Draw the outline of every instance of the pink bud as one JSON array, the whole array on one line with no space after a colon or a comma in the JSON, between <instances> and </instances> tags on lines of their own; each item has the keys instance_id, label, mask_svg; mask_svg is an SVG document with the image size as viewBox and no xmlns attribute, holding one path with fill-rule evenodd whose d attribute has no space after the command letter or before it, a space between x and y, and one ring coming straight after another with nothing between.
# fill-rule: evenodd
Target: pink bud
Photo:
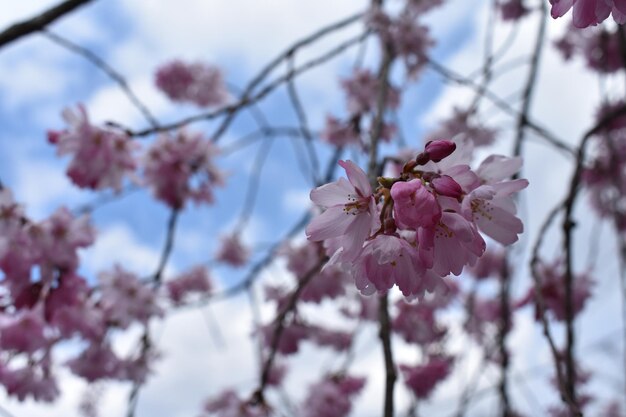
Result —
<instances>
[{"instance_id":1,"label":"pink bud","mask_svg":"<svg viewBox=\"0 0 626 417\"><path fill-rule=\"evenodd\" d=\"M48 130L47 133L47 138L49 143L53 144L57 144L60 136L62 132L60 131L52 130Z\"/></svg>"},{"instance_id":2,"label":"pink bud","mask_svg":"<svg viewBox=\"0 0 626 417\"><path fill-rule=\"evenodd\" d=\"M428 153L426 152L424 152L417 155L416 160L415 158L416 165L424 165L430 161L430 157Z\"/></svg>"},{"instance_id":3,"label":"pink bud","mask_svg":"<svg viewBox=\"0 0 626 417\"><path fill-rule=\"evenodd\" d=\"M451 177L447 175L442 175L442 176L435 178L431 181L431 185L438 194L454 198L458 198L461 197L463 191L460 185Z\"/></svg>"},{"instance_id":4,"label":"pink bud","mask_svg":"<svg viewBox=\"0 0 626 417\"><path fill-rule=\"evenodd\" d=\"M425 147L425 152L429 155L431 160L435 162L439 162L440 161L448 156L453 153L456 148L456 144L454 142L446 140L437 140L433 141L429 141Z\"/></svg>"}]
</instances>

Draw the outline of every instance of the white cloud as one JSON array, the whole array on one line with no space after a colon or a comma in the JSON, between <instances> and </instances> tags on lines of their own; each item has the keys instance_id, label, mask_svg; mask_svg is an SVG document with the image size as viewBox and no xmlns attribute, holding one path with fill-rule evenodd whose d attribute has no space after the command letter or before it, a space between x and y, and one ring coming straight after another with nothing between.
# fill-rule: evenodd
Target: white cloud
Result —
<instances>
[{"instance_id":1,"label":"white cloud","mask_svg":"<svg viewBox=\"0 0 626 417\"><path fill-rule=\"evenodd\" d=\"M93 274L106 269L113 267L113 262L118 263L123 267L142 276L152 272L157 267L160 257L160 252L155 248L139 241L129 226L121 223L116 223L99 232L95 244L84 252L82 257L84 266ZM169 269L165 269L169 275L172 271Z\"/></svg>"}]
</instances>

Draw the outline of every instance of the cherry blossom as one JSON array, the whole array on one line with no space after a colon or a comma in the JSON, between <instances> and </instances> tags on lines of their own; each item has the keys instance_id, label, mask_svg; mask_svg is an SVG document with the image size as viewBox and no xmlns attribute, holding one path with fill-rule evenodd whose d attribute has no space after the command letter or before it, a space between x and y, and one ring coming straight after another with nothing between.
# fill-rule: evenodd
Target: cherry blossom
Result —
<instances>
[{"instance_id":1,"label":"cherry blossom","mask_svg":"<svg viewBox=\"0 0 626 417\"><path fill-rule=\"evenodd\" d=\"M63 112L63 117L69 128L61 131L49 131L48 136L49 142L57 146L57 155L73 155L66 173L76 185L82 188L99 189L111 188L119 192L122 186L124 178L133 174L137 166L134 154L139 147L138 143L132 141L125 133L108 128L104 129L91 124L84 106L80 105L74 110L67 107Z\"/></svg>"},{"instance_id":2,"label":"cherry blossom","mask_svg":"<svg viewBox=\"0 0 626 417\"><path fill-rule=\"evenodd\" d=\"M108 271L102 272L99 276L99 280L101 284L101 296L99 304L109 322L120 328L127 328L132 323L136 321L146 324L150 318L161 315L162 309L156 304L156 295L154 289L146 286L141 283L136 275L123 269L117 264L112 271Z\"/></svg>"},{"instance_id":3,"label":"cherry blossom","mask_svg":"<svg viewBox=\"0 0 626 417\"><path fill-rule=\"evenodd\" d=\"M517 20L527 15L531 11L524 2L524 0L505 0L499 4L499 5L503 20Z\"/></svg>"},{"instance_id":4,"label":"cherry blossom","mask_svg":"<svg viewBox=\"0 0 626 417\"><path fill-rule=\"evenodd\" d=\"M399 300L396 304L398 312L392 324L393 330L409 343L425 345L439 341L446 335L447 329L436 320L436 314L437 306L423 301L416 303L409 303L403 300Z\"/></svg>"},{"instance_id":5,"label":"cherry blossom","mask_svg":"<svg viewBox=\"0 0 626 417\"><path fill-rule=\"evenodd\" d=\"M514 244L523 229L523 224L517 216L513 195L529 185L525 179L508 180L521 168L521 159L493 155L485 159L475 172L467 164L470 154L465 148L469 146L467 140L457 138L457 142L442 140L427 142L424 151L408 161L395 177L378 177L379 186L373 195L364 173L359 170L360 191L355 185L344 180L317 188L310 193L313 202L328 209L313 220L306 230L310 240L323 241L331 260L329 264L344 263L354 278L357 287L363 294L384 293L397 284L405 296L422 298L426 293L447 287L441 278L449 274L460 275L464 267L474 265L486 250L486 243L479 230L504 245ZM345 213L354 214L346 220ZM355 195L346 199L345 193ZM354 226L358 220L362 225Z\"/></svg>"},{"instance_id":6,"label":"cherry blossom","mask_svg":"<svg viewBox=\"0 0 626 417\"><path fill-rule=\"evenodd\" d=\"M347 417L351 411L352 405L351 400L361 391L365 384L365 379L348 376L329 376L314 384L309 389L309 393L301 408L301 417Z\"/></svg>"},{"instance_id":7,"label":"cherry blossom","mask_svg":"<svg viewBox=\"0 0 626 417\"><path fill-rule=\"evenodd\" d=\"M391 189L391 195L394 201L394 217L398 225L408 228L418 229L420 227L432 227L440 221L442 213L441 208L434 194L424 186L421 180L417 179L406 182L396 182Z\"/></svg>"},{"instance_id":8,"label":"cherry blossom","mask_svg":"<svg viewBox=\"0 0 626 417\"><path fill-rule=\"evenodd\" d=\"M424 365L411 366L407 365L400 365L400 370L404 378L406 386L412 391L418 399L425 399L429 397L437 385L448 377L451 371L452 366L452 362L451 358L443 357L430 357Z\"/></svg>"},{"instance_id":9,"label":"cherry blossom","mask_svg":"<svg viewBox=\"0 0 626 417\"><path fill-rule=\"evenodd\" d=\"M268 417L272 414L262 405L253 405L248 401L241 399L235 391L231 390L225 390L214 398L210 399L205 403L202 417Z\"/></svg>"},{"instance_id":10,"label":"cherry blossom","mask_svg":"<svg viewBox=\"0 0 626 417\"><path fill-rule=\"evenodd\" d=\"M427 57L428 51L435 43L430 35L428 27L418 22L418 17L424 13L429 7L424 7L420 10L409 8L409 13L402 13L397 17L392 17L377 7L372 9L368 16L368 26L375 30L386 44L392 48L393 53L403 58L407 71L411 77L416 77L427 62Z\"/></svg>"},{"instance_id":11,"label":"cherry blossom","mask_svg":"<svg viewBox=\"0 0 626 417\"><path fill-rule=\"evenodd\" d=\"M549 0L551 5L551 14L553 18L561 17L573 8L573 25L578 28L583 28L601 23L611 15L616 22L621 24L626 22L626 1L622 0Z\"/></svg>"},{"instance_id":12,"label":"cherry blossom","mask_svg":"<svg viewBox=\"0 0 626 417\"><path fill-rule=\"evenodd\" d=\"M171 100L179 102L189 102L197 105L201 107L218 106L223 105L229 100L229 94L225 86L221 71L216 67L201 62L191 63L186 63L179 60L174 60L163 65L157 70L155 80L157 87L163 91Z\"/></svg>"},{"instance_id":13,"label":"cherry blossom","mask_svg":"<svg viewBox=\"0 0 626 417\"><path fill-rule=\"evenodd\" d=\"M312 220L306 228L307 237L315 242L331 238L337 238L341 253L342 259L354 259L360 252L366 239L369 235L374 224L377 213L371 187L365 173L351 161L340 161L339 163L346 172L348 180L341 178L336 182L324 185L311 191L311 200L318 205L326 207L326 211Z\"/></svg>"},{"instance_id":14,"label":"cherry blossom","mask_svg":"<svg viewBox=\"0 0 626 417\"><path fill-rule=\"evenodd\" d=\"M350 78L343 79L341 84L346 93L348 101L348 110L352 116L367 113L376 108L377 104L380 86L380 82L376 76L368 70L360 69L356 69ZM400 94L397 89L390 87L387 93L386 104L389 108L398 107Z\"/></svg>"},{"instance_id":15,"label":"cherry blossom","mask_svg":"<svg viewBox=\"0 0 626 417\"><path fill-rule=\"evenodd\" d=\"M607 29L603 27L580 30L573 28L565 31L562 37L556 40L555 45L565 60L569 60L577 55L584 59L588 68L594 71L605 74L615 73L623 68L623 62L621 53L620 38L619 31Z\"/></svg>"},{"instance_id":16,"label":"cherry blossom","mask_svg":"<svg viewBox=\"0 0 626 417\"><path fill-rule=\"evenodd\" d=\"M213 187L222 185L224 181L223 175L214 164L213 159L217 153L215 146L205 139L201 133L192 133L182 130L173 135L167 134L161 135L150 148L144 158L143 162L145 182L152 188L155 197L175 209L180 209L184 207L187 200L192 200L198 203L202 202L211 204L214 200Z\"/></svg>"},{"instance_id":17,"label":"cherry blossom","mask_svg":"<svg viewBox=\"0 0 626 417\"><path fill-rule=\"evenodd\" d=\"M192 294L203 295L209 294L212 289L212 283L207 269L202 266L197 266L179 275L172 279L165 282L165 286L169 299L176 305L183 304Z\"/></svg>"},{"instance_id":18,"label":"cherry blossom","mask_svg":"<svg viewBox=\"0 0 626 417\"><path fill-rule=\"evenodd\" d=\"M539 291L541 295L544 309L552 314L556 320L564 321L566 317L566 301L564 279L565 274L563 262L558 260L550 264L541 263L538 268L538 272L540 277L540 284ZM591 277L587 273L574 276L572 292L573 292L572 305L572 310L574 315L578 314L582 311L591 295L591 289L594 283ZM522 306L532 302L539 303L536 300L536 292L535 288L530 288L526 296L518 302L518 306ZM541 313L537 304L536 313L536 317L538 321Z\"/></svg>"},{"instance_id":19,"label":"cherry blossom","mask_svg":"<svg viewBox=\"0 0 626 417\"><path fill-rule=\"evenodd\" d=\"M226 235L221 237L220 242L221 244L215 256L216 260L220 261L235 267L239 267L244 265L247 263L250 256L250 251L242 242L239 234L235 233L236 234Z\"/></svg>"},{"instance_id":20,"label":"cherry blossom","mask_svg":"<svg viewBox=\"0 0 626 417\"><path fill-rule=\"evenodd\" d=\"M492 144L495 140L497 132L496 130L482 125L475 114L468 110L464 110L459 108L455 108L452 115L448 119L441 121L441 126L425 136L427 140L436 140L442 138L452 138L459 137L469 139L475 146L484 146Z\"/></svg>"},{"instance_id":21,"label":"cherry blossom","mask_svg":"<svg viewBox=\"0 0 626 417\"><path fill-rule=\"evenodd\" d=\"M322 140L332 145L339 147L356 144L361 144L361 140L359 135L355 128L354 123L349 121L345 122L339 119L329 115L327 115L324 129L320 136Z\"/></svg>"}]
</instances>

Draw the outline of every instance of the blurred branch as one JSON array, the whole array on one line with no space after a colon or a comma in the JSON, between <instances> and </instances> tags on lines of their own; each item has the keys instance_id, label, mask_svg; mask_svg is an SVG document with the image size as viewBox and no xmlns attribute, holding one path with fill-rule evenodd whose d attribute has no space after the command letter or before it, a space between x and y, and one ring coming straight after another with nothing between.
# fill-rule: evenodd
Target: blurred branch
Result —
<instances>
[{"instance_id":1,"label":"blurred branch","mask_svg":"<svg viewBox=\"0 0 626 417\"><path fill-rule=\"evenodd\" d=\"M236 234L240 232L245 227L251 216L255 205L261 179L261 172L270 150L273 143L273 137L268 137L262 144L255 157L251 171L246 192L245 200L243 204L242 212L234 229Z\"/></svg>"},{"instance_id":2,"label":"blurred branch","mask_svg":"<svg viewBox=\"0 0 626 417\"><path fill-rule=\"evenodd\" d=\"M526 126L556 148L564 152L570 156L575 156L576 152L571 146L561 139L556 136L545 128L536 123L527 117L526 120ZM440 73L443 77L460 85L466 86L478 91L481 88L480 85L468 78L456 73L428 57L428 63L436 72ZM488 99L503 111L511 116L519 117L519 112L504 100L490 90L486 88L483 91L484 97Z\"/></svg>"},{"instance_id":3,"label":"blurred branch","mask_svg":"<svg viewBox=\"0 0 626 417\"><path fill-rule=\"evenodd\" d=\"M576 395L575 386L576 374L574 354L575 336L573 323L574 319L573 294L573 230L575 223L573 219L573 211L580 189L580 185L586 152L586 147L590 138L599 133L611 122L616 118L626 114L626 106L622 106L605 116L583 135L576 156L576 166L572 175L567 195L563 204L564 214L562 228L564 237L563 242L563 250L565 254L565 295L566 299L565 308L566 334L565 364L566 372L567 393L570 399L576 404Z\"/></svg>"},{"instance_id":4,"label":"blurred branch","mask_svg":"<svg viewBox=\"0 0 626 417\"><path fill-rule=\"evenodd\" d=\"M309 157L311 166L313 183L317 185L321 185L318 178L319 172L319 162L313 144L313 137L309 127L306 113L300 99L296 88L294 79L292 78L287 83L287 88L290 100L298 118L302 135L305 140L305 144ZM293 57L289 61L289 70L290 72L294 70L294 61Z\"/></svg>"},{"instance_id":5,"label":"blurred branch","mask_svg":"<svg viewBox=\"0 0 626 417\"><path fill-rule=\"evenodd\" d=\"M73 11L79 7L88 3L93 0L68 0L53 7L30 19L19 22L12 25L0 33L0 48L22 37L29 35L34 32L44 30L46 26L65 15Z\"/></svg>"},{"instance_id":6,"label":"blurred branch","mask_svg":"<svg viewBox=\"0 0 626 417\"><path fill-rule=\"evenodd\" d=\"M73 42L44 28L41 31L46 38L68 50L81 56L90 62L95 66L101 70L114 81L118 84L129 100L140 112L152 127L158 128L159 124L156 118L142 101L138 97L133 91L124 77L101 58L92 51Z\"/></svg>"},{"instance_id":7,"label":"blurred branch","mask_svg":"<svg viewBox=\"0 0 626 417\"><path fill-rule=\"evenodd\" d=\"M299 280L298 285L289 299L287 304L275 319L276 326L272 335L271 345L268 357L264 363L261 374L260 382L259 386L253 394L253 399L256 404L264 404L264 391L268 384L271 370L276 356L279 342L285 327L285 319L288 314L294 310L299 299L300 295L306 286L311 280L321 269L328 259L323 258L310 270Z\"/></svg>"},{"instance_id":8,"label":"blurred branch","mask_svg":"<svg viewBox=\"0 0 626 417\"><path fill-rule=\"evenodd\" d=\"M296 42L275 58L262 69L256 77L252 79L246 88L240 98L239 102L246 102L251 96L254 89L264 81L275 68L285 60L292 57L300 49L314 42L327 35L345 27L361 19L364 14L361 12L331 24ZM214 135L216 142L220 136L225 132L234 118L234 112L228 114Z\"/></svg>"},{"instance_id":9,"label":"blurred branch","mask_svg":"<svg viewBox=\"0 0 626 417\"><path fill-rule=\"evenodd\" d=\"M220 155L222 156L234 153L250 145L261 138L270 136L273 137L277 137L282 136L295 138L296 137L300 137L302 133L299 127L279 126L273 127L262 127L241 137L232 143L224 146L220 148Z\"/></svg>"},{"instance_id":10,"label":"blurred branch","mask_svg":"<svg viewBox=\"0 0 626 417\"><path fill-rule=\"evenodd\" d=\"M501 372L499 390L503 417L509 417L512 413L509 392L508 376L510 363L509 352L506 345L507 338L511 327L511 287L513 276L510 266L511 250L507 249L501 272L501 286L500 290L501 324L498 334L498 345L501 356ZM521 156L533 95L537 81L537 75L546 38L547 9L543 2L540 10L539 25L527 80L524 88L521 109L518 117L513 152L513 157ZM519 179L519 173L515 173L511 179Z\"/></svg>"},{"instance_id":11,"label":"blurred branch","mask_svg":"<svg viewBox=\"0 0 626 417\"><path fill-rule=\"evenodd\" d=\"M240 110L258 102L278 87L292 78L301 74L326 62L342 53L347 49L362 42L369 35L369 31L340 44L326 53L308 61L295 69L279 77L259 91L255 95L246 94L240 98L238 102L207 113L203 113L191 116L169 124L163 125L158 128L152 128L136 131L126 129L131 136L138 137L143 137L161 131L173 130L194 122L211 120L223 116L231 118ZM219 136L212 135L213 141L217 141Z\"/></svg>"},{"instance_id":12,"label":"blurred branch","mask_svg":"<svg viewBox=\"0 0 626 417\"><path fill-rule=\"evenodd\" d=\"M154 283L158 286L161 284L162 278L163 273L168 260L173 248L177 220L179 216L180 211L177 209L172 209L169 220L168 220L166 240L163 249L159 264L156 271L153 276Z\"/></svg>"},{"instance_id":13,"label":"blurred branch","mask_svg":"<svg viewBox=\"0 0 626 417\"><path fill-rule=\"evenodd\" d=\"M252 285L259 275L274 259L283 245L303 229L308 223L311 217L311 213L307 210L303 215L289 230L286 234L269 248L267 253L263 258L253 265L244 279L238 283L216 294L212 294L202 299L195 303L182 306L185 307L200 307L211 301L219 299L226 299L236 295L242 291L246 290ZM329 182L334 175L337 164L342 152L342 148L337 148L329 163L324 181Z\"/></svg>"}]
</instances>

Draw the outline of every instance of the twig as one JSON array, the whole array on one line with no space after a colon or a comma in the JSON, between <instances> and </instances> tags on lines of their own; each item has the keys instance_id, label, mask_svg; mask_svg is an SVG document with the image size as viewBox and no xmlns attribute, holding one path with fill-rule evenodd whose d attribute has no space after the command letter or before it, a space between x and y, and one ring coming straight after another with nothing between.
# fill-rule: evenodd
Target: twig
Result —
<instances>
[{"instance_id":1,"label":"twig","mask_svg":"<svg viewBox=\"0 0 626 417\"><path fill-rule=\"evenodd\" d=\"M156 286L160 285L162 280L162 276L166 265L170 255L173 248L177 220L179 216L180 211L177 209L173 209L171 212L167 227L167 232L166 239L158 266L153 276L153 280Z\"/></svg>"},{"instance_id":2,"label":"twig","mask_svg":"<svg viewBox=\"0 0 626 417\"><path fill-rule=\"evenodd\" d=\"M149 124L154 128L158 128L159 124L155 116L150 111L147 106L143 103L133 91L124 77L101 58L92 51L73 42L61 36L56 34L45 28L44 27L41 31L44 36L53 42L81 56L90 62L95 66L101 70L114 81L118 84L129 100L140 112Z\"/></svg>"},{"instance_id":3,"label":"twig","mask_svg":"<svg viewBox=\"0 0 626 417\"><path fill-rule=\"evenodd\" d=\"M224 116L230 117L240 110L253 104L261 100L279 86L290 79L318 66L342 53L347 49L363 41L369 35L369 31L359 36L348 40L340 44L326 53L305 63L284 75L279 77L255 94L244 96L236 103L229 105L207 113L202 113L181 119L172 123L162 125L158 128L149 128L137 131L126 129L131 136L136 137L144 137L160 131L167 131L177 129L194 122L212 120L219 117ZM216 141L216 136L213 136L213 140Z\"/></svg>"},{"instance_id":4,"label":"twig","mask_svg":"<svg viewBox=\"0 0 626 417\"><path fill-rule=\"evenodd\" d=\"M526 122L526 126L556 148L564 152L570 156L575 156L575 150L571 146L543 127L527 118ZM476 90L481 87L473 81L456 73L435 61L431 58L425 58L433 69L444 77L460 85L466 86ZM499 97L489 89L485 88L483 93L484 97L488 99L506 113L517 117L520 113L505 101Z\"/></svg>"},{"instance_id":5,"label":"twig","mask_svg":"<svg viewBox=\"0 0 626 417\"><path fill-rule=\"evenodd\" d=\"M542 324L543 333L548 343L555 365L555 371L558 387L563 401L574 415L579 416L580 412L577 405L573 402L566 389L565 382L565 378L562 371L560 355L554 341L546 315L545 299L543 298L541 278L537 269L540 261L540 249L548 229L555 219L557 214L563 209L563 204L557 204L550 212L544 221L540 228L537 240L532 250L532 256L530 265L531 275L533 279L535 292L535 300L539 313L539 317Z\"/></svg>"},{"instance_id":6,"label":"twig","mask_svg":"<svg viewBox=\"0 0 626 417\"><path fill-rule=\"evenodd\" d=\"M270 136L275 137L282 136L295 138L301 136L301 132L298 127L280 126L270 127L260 128L239 138L230 144L220 147L220 156L230 155L250 145L261 138Z\"/></svg>"},{"instance_id":7,"label":"twig","mask_svg":"<svg viewBox=\"0 0 626 417\"><path fill-rule=\"evenodd\" d=\"M256 198L259 190L259 185L261 178L261 172L270 150L273 142L273 138L269 136L261 146L255 158L250 175L242 211L236 226L235 229L235 233L240 232L245 227L251 216L256 202Z\"/></svg>"},{"instance_id":8,"label":"twig","mask_svg":"<svg viewBox=\"0 0 626 417\"><path fill-rule=\"evenodd\" d=\"M499 385L499 391L503 417L509 417L512 413L508 389L509 353L506 346L506 341L511 325L510 297L512 276L509 266L511 252L507 249L507 255L503 264L501 274L500 302L501 312L501 325L498 335L498 344L501 355L501 377ZM513 152L513 156L520 156L522 152L522 147L525 137L526 129L541 57L545 40L545 32L547 17L547 7L542 4L538 31L533 55L531 59L530 69L523 92L521 111L518 117ZM513 174L513 179L519 178L519 173Z\"/></svg>"},{"instance_id":9,"label":"twig","mask_svg":"<svg viewBox=\"0 0 626 417\"><path fill-rule=\"evenodd\" d=\"M53 7L30 19L19 22L12 25L0 33L0 48L20 38L31 34L31 33L43 30L46 26L52 23L56 20L78 8L88 3L93 0L68 0Z\"/></svg>"},{"instance_id":10,"label":"twig","mask_svg":"<svg viewBox=\"0 0 626 417\"><path fill-rule=\"evenodd\" d=\"M288 302L283 309L275 319L276 326L272 335L270 350L262 369L259 386L252 395L253 401L257 404L264 404L264 391L268 383L270 374L277 352L279 342L285 327L285 319L288 314L293 311L302 292L306 286L311 280L321 269L323 265L327 262L328 258L323 258L299 280L298 285L291 296Z\"/></svg>"},{"instance_id":11,"label":"twig","mask_svg":"<svg viewBox=\"0 0 626 417\"><path fill-rule=\"evenodd\" d=\"M195 308L200 307L213 300L227 299L238 294L242 291L248 289L254 282L259 275L272 261L285 242L292 238L306 226L311 218L311 214L307 211L289 230L284 237L280 239L270 247L267 254L253 266L243 280L227 289L219 293L209 295L199 300L198 302L179 307L179 309L186 307ZM342 148L337 148L328 166L325 177L326 182L330 181L334 175L336 168L338 159L340 158L342 152Z\"/></svg>"},{"instance_id":12,"label":"twig","mask_svg":"<svg viewBox=\"0 0 626 417\"><path fill-rule=\"evenodd\" d=\"M248 84L240 98L239 102L246 102L251 96L255 88L262 83L272 71L283 61L293 56L301 48L310 44L327 35L345 27L361 19L364 14L361 12L329 25L310 35L296 42L264 67L256 77ZM227 129L234 118L235 112L229 113L213 135L213 138L216 142Z\"/></svg>"},{"instance_id":13,"label":"twig","mask_svg":"<svg viewBox=\"0 0 626 417\"><path fill-rule=\"evenodd\" d=\"M303 138L304 138L311 165L313 184L320 185L318 177L319 173L319 163L315 149L313 146L313 137L309 128L306 113L300 99L296 88L294 79L292 78L287 83L287 87L290 100L298 118L300 126L300 130ZM289 61L289 70L290 72L294 70L294 61L293 57Z\"/></svg>"}]
</instances>

